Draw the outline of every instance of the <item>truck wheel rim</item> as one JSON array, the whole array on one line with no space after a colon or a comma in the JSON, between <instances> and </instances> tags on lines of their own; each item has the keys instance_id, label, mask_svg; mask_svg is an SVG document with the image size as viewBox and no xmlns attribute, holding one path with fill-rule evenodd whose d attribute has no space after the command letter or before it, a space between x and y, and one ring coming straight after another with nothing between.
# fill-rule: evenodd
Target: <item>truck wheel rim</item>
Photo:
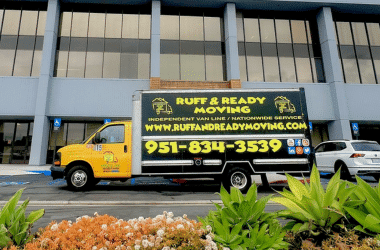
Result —
<instances>
[{"instance_id":1,"label":"truck wheel rim","mask_svg":"<svg viewBox=\"0 0 380 250\"><path fill-rule=\"evenodd\" d=\"M81 187L85 185L87 181L87 177L86 173L82 170L77 170L79 171L75 171L72 176L71 179L72 184L76 187Z\"/></svg>"},{"instance_id":2,"label":"truck wheel rim","mask_svg":"<svg viewBox=\"0 0 380 250\"><path fill-rule=\"evenodd\" d=\"M241 172L236 172L231 175L231 182L232 186L239 189L243 189L247 184L247 179L245 175Z\"/></svg>"}]
</instances>

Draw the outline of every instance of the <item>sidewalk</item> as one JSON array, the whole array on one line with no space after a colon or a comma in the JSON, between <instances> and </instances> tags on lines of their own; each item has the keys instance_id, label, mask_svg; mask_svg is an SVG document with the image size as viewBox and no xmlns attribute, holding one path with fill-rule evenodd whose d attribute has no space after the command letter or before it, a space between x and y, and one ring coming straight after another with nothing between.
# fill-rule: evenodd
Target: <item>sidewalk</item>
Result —
<instances>
[{"instance_id":1,"label":"sidewalk","mask_svg":"<svg viewBox=\"0 0 380 250\"><path fill-rule=\"evenodd\" d=\"M50 175L50 169L51 165L34 166L30 166L26 164L0 164L0 176L7 176L22 175L37 174L41 174Z\"/></svg>"}]
</instances>

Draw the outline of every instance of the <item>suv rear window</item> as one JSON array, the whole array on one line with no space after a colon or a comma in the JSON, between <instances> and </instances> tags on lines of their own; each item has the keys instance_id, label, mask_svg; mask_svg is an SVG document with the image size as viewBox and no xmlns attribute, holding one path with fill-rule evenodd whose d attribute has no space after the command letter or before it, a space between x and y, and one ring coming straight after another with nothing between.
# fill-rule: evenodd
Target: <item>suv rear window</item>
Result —
<instances>
[{"instance_id":1,"label":"suv rear window","mask_svg":"<svg viewBox=\"0 0 380 250\"><path fill-rule=\"evenodd\" d=\"M356 143L352 143L352 145L355 151L380 151L380 145L376 143L364 142L358 142Z\"/></svg>"}]
</instances>

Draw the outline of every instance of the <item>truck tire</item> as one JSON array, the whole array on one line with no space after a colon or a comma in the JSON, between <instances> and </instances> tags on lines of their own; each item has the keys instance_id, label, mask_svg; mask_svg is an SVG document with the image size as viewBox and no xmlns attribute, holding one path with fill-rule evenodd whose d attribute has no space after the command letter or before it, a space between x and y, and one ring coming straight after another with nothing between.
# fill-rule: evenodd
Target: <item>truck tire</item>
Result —
<instances>
[{"instance_id":1,"label":"truck tire","mask_svg":"<svg viewBox=\"0 0 380 250\"><path fill-rule=\"evenodd\" d=\"M243 193L246 193L250 187L252 183L251 175L246 169L239 167L232 167L227 173L222 183L226 190L229 191L230 187L234 187L238 189Z\"/></svg>"},{"instance_id":2,"label":"truck tire","mask_svg":"<svg viewBox=\"0 0 380 250\"><path fill-rule=\"evenodd\" d=\"M66 180L68 185L69 189L76 191L82 191L87 189L95 184L91 171L87 168L83 166L79 165L75 166L69 170Z\"/></svg>"}]
</instances>

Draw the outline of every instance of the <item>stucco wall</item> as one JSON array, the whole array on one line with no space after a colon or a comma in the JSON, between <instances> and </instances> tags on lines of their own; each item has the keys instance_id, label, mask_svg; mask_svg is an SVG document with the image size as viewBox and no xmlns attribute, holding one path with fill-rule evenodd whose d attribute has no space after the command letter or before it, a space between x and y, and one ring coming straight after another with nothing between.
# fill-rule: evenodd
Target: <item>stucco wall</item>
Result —
<instances>
[{"instance_id":1,"label":"stucco wall","mask_svg":"<svg viewBox=\"0 0 380 250\"><path fill-rule=\"evenodd\" d=\"M0 77L0 117L7 118L29 117L34 117L35 111L36 100L38 83L38 78L26 77Z\"/></svg>"},{"instance_id":2,"label":"stucco wall","mask_svg":"<svg viewBox=\"0 0 380 250\"><path fill-rule=\"evenodd\" d=\"M149 88L149 80L134 80L112 79L81 79L59 78L53 78L49 97L48 112L48 116L55 117L106 117L110 118L115 117L132 117L132 95L136 90L147 89Z\"/></svg>"}]
</instances>

